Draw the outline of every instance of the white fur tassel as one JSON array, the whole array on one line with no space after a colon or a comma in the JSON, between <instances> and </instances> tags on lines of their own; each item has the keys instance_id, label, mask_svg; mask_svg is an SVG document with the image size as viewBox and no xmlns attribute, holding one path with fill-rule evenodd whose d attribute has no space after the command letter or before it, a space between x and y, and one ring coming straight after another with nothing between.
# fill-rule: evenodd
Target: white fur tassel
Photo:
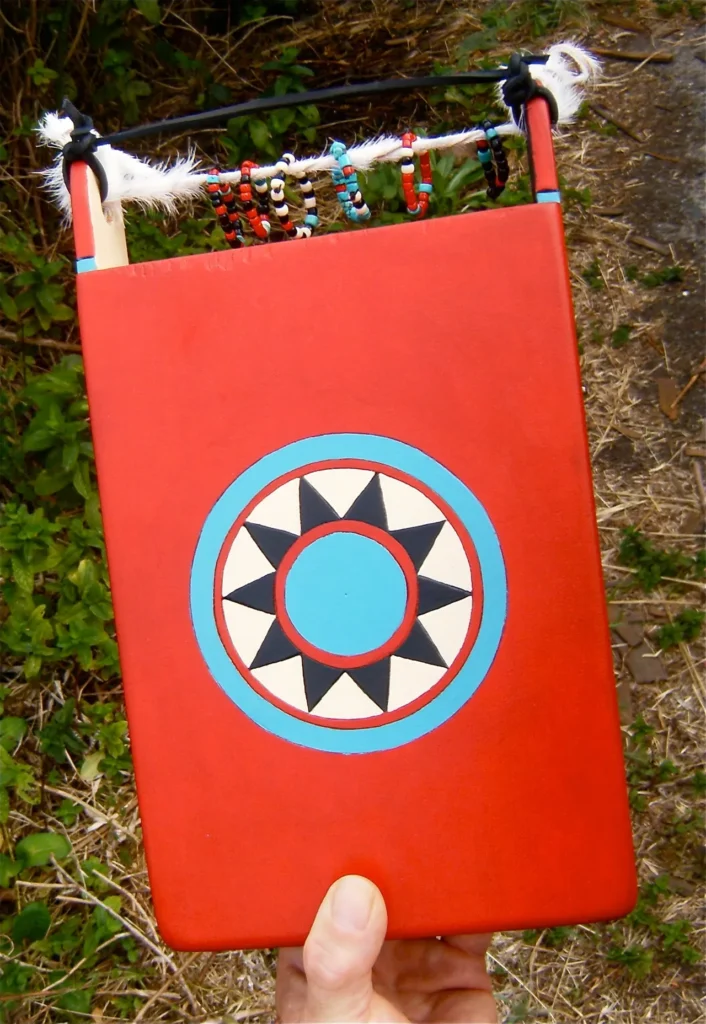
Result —
<instances>
[{"instance_id":1,"label":"white fur tassel","mask_svg":"<svg viewBox=\"0 0 706 1024\"><path fill-rule=\"evenodd\" d=\"M559 124L568 124L572 122L582 103L586 88L599 77L601 70L600 62L586 50L573 44L566 42L551 46L548 51L548 59L546 63L528 65L532 77L551 92L556 101L559 114ZM502 98L502 82L497 89L498 98L502 106L509 110Z\"/></svg>"},{"instance_id":2,"label":"white fur tassel","mask_svg":"<svg viewBox=\"0 0 706 1024\"><path fill-rule=\"evenodd\" d=\"M204 188L207 175L196 170L198 162L193 151L172 163L152 163L107 145L101 145L95 151L106 172L108 187L107 202L134 202L144 207L158 207L169 213L175 213L181 201L198 196ZM600 73L600 64L589 52L571 43L561 43L549 47L547 64L529 66L532 76L552 93L557 103L560 124L571 123L580 107L585 89ZM379 162L398 162L403 156L400 137L384 136L351 146L348 151L351 165L363 172ZM73 124L70 119L51 112L43 116L36 130L41 143L60 150L70 141ZM59 152L52 166L41 173L51 198L69 220L71 216L70 198L63 179L62 156ZM484 136L475 128L439 137L419 138L412 144L415 152L446 149L472 144ZM290 164L289 173L295 176L330 171L336 164L334 158L325 153L320 156L300 159ZM496 128L500 135L518 134L520 130L511 119ZM237 183L240 177L239 170L221 173L222 180ZM273 166L259 168L263 176L272 177L277 169ZM503 106L501 86L498 95Z\"/></svg>"}]
</instances>

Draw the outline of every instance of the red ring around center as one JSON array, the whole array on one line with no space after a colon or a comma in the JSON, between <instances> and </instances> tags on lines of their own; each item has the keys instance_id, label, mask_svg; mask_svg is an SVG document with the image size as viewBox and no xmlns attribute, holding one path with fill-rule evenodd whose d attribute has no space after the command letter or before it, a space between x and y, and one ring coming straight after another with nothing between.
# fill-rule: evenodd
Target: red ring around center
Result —
<instances>
[{"instance_id":1,"label":"red ring around center","mask_svg":"<svg viewBox=\"0 0 706 1024\"><path fill-rule=\"evenodd\" d=\"M357 521L339 520L316 527L303 535L291 546L278 567L275 580L275 611L281 626L287 637L301 652L317 661L336 668L353 668L368 665L394 653L407 638L417 617L418 601L417 572L408 553L401 544L382 529ZM294 563L304 549L317 540L336 532L350 532L371 539L385 548L399 565L404 574L407 586L407 601L402 623L387 641L376 649L356 655L337 655L314 646L301 635L292 622L286 610L285 589L287 576Z\"/></svg>"}]
</instances>

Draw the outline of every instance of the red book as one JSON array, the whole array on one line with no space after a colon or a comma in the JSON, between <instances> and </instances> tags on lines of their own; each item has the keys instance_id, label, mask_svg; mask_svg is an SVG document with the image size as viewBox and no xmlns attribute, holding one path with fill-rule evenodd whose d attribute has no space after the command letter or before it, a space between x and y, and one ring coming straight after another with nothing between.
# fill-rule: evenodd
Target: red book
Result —
<instances>
[{"instance_id":1,"label":"red book","mask_svg":"<svg viewBox=\"0 0 706 1024\"><path fill-rule=\"evenodd\" d=\"M126 699L149 871L158 923L166 942L182 950L301 944L328 885L346 872L366 875L379 885L388 904L392 937L536 927L614 917L630 910L635 896L633 853L562 225L543 100L533 115L536 203L517 207L133 265L97 254L120 225L105 225L86 165L72 168L80 321Z\"/></svg>"}]
</instances>

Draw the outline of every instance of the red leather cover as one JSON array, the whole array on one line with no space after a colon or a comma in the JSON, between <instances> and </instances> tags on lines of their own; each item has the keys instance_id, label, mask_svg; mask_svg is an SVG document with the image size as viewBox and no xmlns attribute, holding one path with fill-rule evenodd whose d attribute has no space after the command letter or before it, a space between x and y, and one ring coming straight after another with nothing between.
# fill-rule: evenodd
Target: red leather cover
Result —
<instances>
[{"instance_id":1,"label":"red leather cover","mask_svg":"<svg viewBox=\"0 0 706 1024\"><path fill-rule=\"evenodd\" d=\"M633 855L560 208L548 203L83 273L77 282L92 424L144 838L158 922L166 942L182 950L301 944L328 884L346 872L366 874L379 885L388 903L391 937L544 926L614 917L630 910L636 894ZM325 673L306 683L328 696L327 714L288 696L285 664L310 667L329 621L312 613L328 574L361 570L354 583L377 613L359 626L367 637L391 622L397 631L352 667L337 698ZM450 608L470 608L454 649L437 663L417 649L394 655L418 628L419 602L437 600L439 622ZM249 545L246 562L288 533L275 525L286 497L301 529L284 577L273 555L270 597L266 560L246 596L236 542ZM464 567L456 582L422 560L424 516L426 499ZM279 659L254 676L263 626L283 613ZM356 509L315 517L353 480L355 470L368 490ZM247 524L249 514L267 526L263 499L277 492L270 535ZM405 578L404 612L387 612L399 583L391 559ZM379 689L383 672L397 672L395 702ZM369 578L380 558L381 582L368 592ZM229 614L246 617L229 635ZM237 599L223 600L233 579Z\"/></svg>"}]
</instances>

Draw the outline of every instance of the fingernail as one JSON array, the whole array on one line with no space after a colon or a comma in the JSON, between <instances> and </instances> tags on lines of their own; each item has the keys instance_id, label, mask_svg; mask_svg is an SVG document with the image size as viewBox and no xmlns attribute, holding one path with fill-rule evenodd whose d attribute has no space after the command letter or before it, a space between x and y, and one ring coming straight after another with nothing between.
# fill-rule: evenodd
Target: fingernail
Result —
<instances>
[{"instance_id":1,"label":"fingernail","mask_svg":"<svg viewBox=\"0 0 706 1024\"><path fill-rule=\"evenodd\" d=\"M332 896L331 911L333 921L336 926L345 930L354 931L363 931L367 926L371 915L375 894L374 887L364 879L356 876L348 876L341 879L335 884Z\"/></svg>"}]
</instances>

